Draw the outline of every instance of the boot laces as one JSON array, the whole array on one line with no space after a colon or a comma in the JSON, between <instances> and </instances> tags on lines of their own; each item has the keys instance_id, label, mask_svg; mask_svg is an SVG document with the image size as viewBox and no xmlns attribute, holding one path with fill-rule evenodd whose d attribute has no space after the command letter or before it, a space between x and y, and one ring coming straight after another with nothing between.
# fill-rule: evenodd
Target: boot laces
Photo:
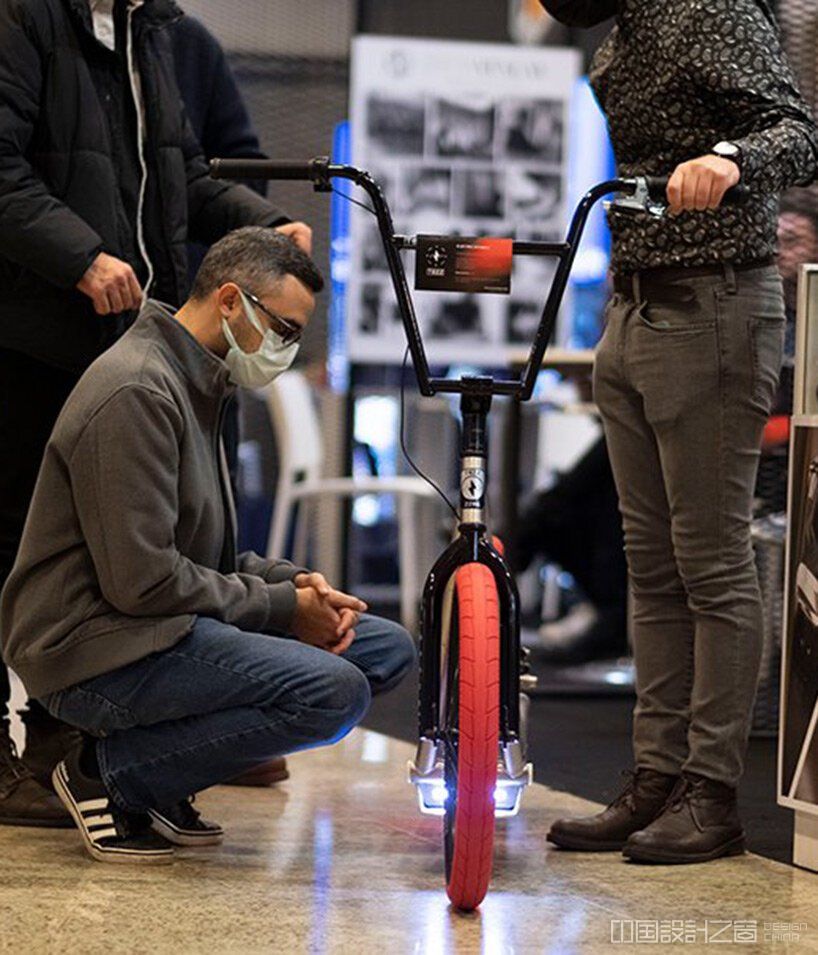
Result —
<instances>
[{"instance_id":1,"label":"boot laces","mask_svg":"<svg viewBox=\"0 0 818 955\"><path fill-rule=\"evenodd\" d=\"M696 781L683 777L680 782L671 794L665 807L665 811L677 813L687 808L696 827L699 831L703 831L704 827L697 809L696 798L702 787L697 785Z\"/></svg>"},{"instance_id":2,"label":"boot laces","mask_svg":"<svg viewBox=\"0 0 818 955\"><path fill-rule=\"evenodd\" d=\"M636 772L632 770L624 770L621 774L625 782L624 790L610 803L609 808L614 808L620 805L625 805L632 813L636 812L636 799L635 795L636 781Z\"/></svg>"},{"instance_id":3,"label":"boot laces","mask_svg":"<svg viewBox=\"0 0 818 955\"><path fill-rule=\"evenodd\" d=\"M0 770L7 770L10 774L12 778L12 782L16 783L32 776L31 772L19 758L16 745L9 732L0 732Z\"/></svg>"},{"instance_id":4,"label":"boot laces","mask_svg":"<svg viewBox=\"0 0 818 955\"><path fill-rule=\"evenodd\" d=\"M667 803L667 810L674 812L679 812L691 799L693 795L693 786L690 780L683 778L671 793Z\"/></svg>"},{"instance_id":5,"label":"boot laces","mask_svg":"<svg viewBox=\"0 0 818 955\"><path fill-rule=\"evenodd\" d=\"M666 806L666 811L679 812L686 807L698 830L703 831L704 827L699 812L696 797L703 793L704 781L683 777L671 795Z\"/></svg>"}]
</instances>

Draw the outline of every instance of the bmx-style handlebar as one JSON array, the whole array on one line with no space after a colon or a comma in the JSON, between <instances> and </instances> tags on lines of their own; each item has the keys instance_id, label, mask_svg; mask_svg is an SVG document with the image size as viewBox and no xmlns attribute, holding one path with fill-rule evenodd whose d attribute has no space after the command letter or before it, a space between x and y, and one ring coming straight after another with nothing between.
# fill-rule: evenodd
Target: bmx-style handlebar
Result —
<instances>
[{"instance_id":1,"label":"bmx-style handlebar","mask_svg":"<svg viewBox=\"0 0 818 955\"><path fill-rule=\"evenodd\" d=\"M213 159L210 164L212 178L287 180L321 182L327 173L334 175L334 168L323 158L306 161L242 159ZM644 179L650 199L658 203L665 202L670 176L646 176ZM738 185L727 192L723 200L724 205L736 205L745 201L749 196L749 191L746 186Z\"/></svg>"},{"instance_id":2,"label":"bmx-style handlebar","mask_svg":"<svg viewBox=\"0 0 818 955\"><path fill-rule=\"evenodd\" d=\"M211 176L215 178L270 180L292 180L317 181L314 170L325 167L325 161L320 159L305 161L246 159L213 159L210 164Z\"/></svg>"},{"instance_id":3,"label":"bmx-style handlebar","mask_svg":"<svg viewBox=\"0 0 818 955\"><path fill-rule=\"evenodd\" d=\"M387 202L379 185L368 172L352 166L332 164L327 157L306 161L255 159L213 159L209 165L213 178L311 181L317 191L332 191L332 179L347 179L365 190L372 203L372 211L377 218L385 254L421 393L428 396L441 392L468 394L508 395L524 401L531 397L547 346L552 336L571 270L590 211L599 200L610 194L618 194L612 204L623 211L645 212L657 216L663 215L667 204L666 196L669 177L644 177L611 180L592 187L580 201L574 213L564 242L513 242L513 255L540 255L557 258L558 264L526 366L517 380L467 377L457 380L431 377L430 371L400 251L415 248L415 238L396 235ZM733 205L746 201L750 194L746 187L739 185L730 190L724 198L724 204Z\"/></svg>"}]
</instances>

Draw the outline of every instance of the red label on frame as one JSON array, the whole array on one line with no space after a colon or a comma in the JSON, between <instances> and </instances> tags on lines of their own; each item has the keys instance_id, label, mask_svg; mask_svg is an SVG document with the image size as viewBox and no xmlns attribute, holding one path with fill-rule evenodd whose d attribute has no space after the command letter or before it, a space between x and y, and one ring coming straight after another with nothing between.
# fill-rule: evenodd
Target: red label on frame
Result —
<instances>
[{"instance_id":1,"label":"red label on frame","mask_svg":"<svg viewBox=\"0 0 818 955\"><path fill-rule=\"evenodd\" d=\"M509 238L444 236L429 236L419 235L417 240L415 289L476 293L508 294L511 289L511 276L513 252L513 240Z\"/></svg>"}]
</instances>

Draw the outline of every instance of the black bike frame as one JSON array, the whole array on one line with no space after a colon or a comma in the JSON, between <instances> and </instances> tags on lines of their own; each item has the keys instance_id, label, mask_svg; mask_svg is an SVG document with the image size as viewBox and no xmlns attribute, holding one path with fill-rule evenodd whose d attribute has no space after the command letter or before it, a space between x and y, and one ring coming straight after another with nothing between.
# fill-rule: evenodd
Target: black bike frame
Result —
<instances>
[{"instance_id":1,"label":"black bike frame","mask_svg":"<svg viewBox=\"0 0 818 955\"><path fill-rule=\"evenodd\" d=\"M465 376L459 379L432 378L400 252L416 248L416 238L396 235L389 207L378 183L367 172L348 165L334 165L324 158L295 163L265 160L215 160L210 164L214 176L312 181L316 191L332 191L332 179L348 179L368 193L378 224L386 259L421 393L426 397L445 392L460 394L462 419L460 520L456 537L437 560L426 581L422 599L421 652L418 726L421 739L441 742L445 731L440 704L444 599L451 580L461 566L475 562L487 566L495 578L499 598L501 662L500 715L500 738L504 744L520 741L519 695L522 660L519 619L519 598L516 584L506 561L487 536L485 490L488 467L487 421L493 396L502 395L523 402L531 397L547 346L550 342L572 267L589 213L596 202L610 193L635 194L635 180L612 180L593 187L581 200L573 216L565 242L554 243L513 241L513 256L533 255L557 258L557 267L526 365L517 380Z\"/></svg>"},{"instance_id":2,"label":"black bike frame","mask_svg":"<svg viewBox=\"0 0 818 955\"><path fill-rule=\"evenodd\" d=\"M520 641L519 598L515 580L506 562L487 535L485 489L488 461L487 421L492 398L490 378L471 378L469 392L464 392L461 399L462 424L460 453L461 463L460 522L457 535L437 560L426 580L422 600L418 728L420 739L441 740L446 714L440 712L443 657L444 603L450 582L460 567L470 563L479 563L489 568L497 585L500 616L500 738L504 744L520 740L519 696L522 659Z\"/></svg>"}]
</instances>

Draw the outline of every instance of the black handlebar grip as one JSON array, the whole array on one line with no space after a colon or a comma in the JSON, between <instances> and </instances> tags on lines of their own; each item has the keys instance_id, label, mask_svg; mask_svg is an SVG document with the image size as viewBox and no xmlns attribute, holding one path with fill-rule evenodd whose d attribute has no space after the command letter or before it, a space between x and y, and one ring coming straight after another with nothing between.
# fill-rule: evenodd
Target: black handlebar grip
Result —
<instances>
[{"instance_id":1,"label":"black handlebar grip","mask_svg":"<svg viewBox=\"0 0 818 955\"><path fill-rule=\"evenodd\" d=\"M305 161L272 160L264 159L227 159L218 158L210 160L210 173L213 178L269 180L293 180L314 181L317 174L315 160Z\"/></svg>"},{"instance_id":2,"label":"black handlebar grip","mask_svg":"<svg viewBox=\"0 0 818 955\"><path fill-rule=\"evenodd\" d=\"M667 189L670 179L670 175L660 177L646 177L650 198L657 202L667 202ZM736 206L747 202L751 194L750 190L746 185L738 184L727 191L722 201L723 206Z\"/></svg>"}]
</instances>

